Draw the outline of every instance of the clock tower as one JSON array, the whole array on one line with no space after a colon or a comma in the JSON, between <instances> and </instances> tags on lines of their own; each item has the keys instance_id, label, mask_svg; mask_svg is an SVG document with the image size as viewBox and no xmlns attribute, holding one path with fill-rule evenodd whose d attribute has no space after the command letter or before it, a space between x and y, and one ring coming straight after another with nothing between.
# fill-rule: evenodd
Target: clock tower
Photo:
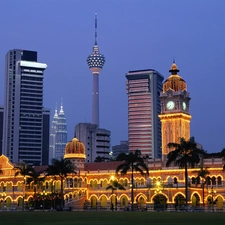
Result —
<instances>
[{"instance_id":1,"label":"clock tower","mask_svg":"<svg viewBox=\"0 0 225 225\"><path fill-rule=\"evenodd\" d=\"M166 160L167 156L169 152L169 148L167 147L168 143L179 143L179 140L182 136L187 141L190 137L190 124L191 116L189 112L189 105L190 99L188 91L187 93L187 89L186 82L178 74L179 71L177 66L174 61L172 65L170 70L171 74L166 80L163 85L163 90L160 94L161 108L161 112L159 116L161 122L162 142L162 157L163 161Z\"/></svg>"}]
</instances>

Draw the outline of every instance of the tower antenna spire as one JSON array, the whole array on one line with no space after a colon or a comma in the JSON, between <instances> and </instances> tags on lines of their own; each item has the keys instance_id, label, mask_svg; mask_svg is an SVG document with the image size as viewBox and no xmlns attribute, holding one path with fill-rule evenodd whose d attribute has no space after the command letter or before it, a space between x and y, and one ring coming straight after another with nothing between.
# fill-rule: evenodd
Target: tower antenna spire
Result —
<instances>
[{"instance_id":1,"label":"tower antenna spire","mask_svg":"<svg viewBox=\"0 0 225 225\"><path fill-rule=\"evenodd\" d=\"M97 45L97 13L95 13L95 45Z\"/></svg>"}]
</instances>

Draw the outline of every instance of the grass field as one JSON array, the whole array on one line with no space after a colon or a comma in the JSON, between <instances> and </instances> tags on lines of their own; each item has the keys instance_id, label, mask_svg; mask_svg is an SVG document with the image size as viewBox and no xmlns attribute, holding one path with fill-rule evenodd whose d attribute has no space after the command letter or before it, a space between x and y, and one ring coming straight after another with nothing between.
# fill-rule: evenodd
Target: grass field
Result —
<instances>
[{"instance_id":1,"label":"grass field","mask_svg":"<svg viewBox=\"0 0 225 225\"><path fill-rule=\"evenodd\" d=\"M201 213L193 212L50 212L44 211L46 212L0 212L0 224L3 225L149 225L147 224L156 225L205 225L224 224L225 220L225 213L207 213L199 212Z\"/></svg>"}]
</instances>

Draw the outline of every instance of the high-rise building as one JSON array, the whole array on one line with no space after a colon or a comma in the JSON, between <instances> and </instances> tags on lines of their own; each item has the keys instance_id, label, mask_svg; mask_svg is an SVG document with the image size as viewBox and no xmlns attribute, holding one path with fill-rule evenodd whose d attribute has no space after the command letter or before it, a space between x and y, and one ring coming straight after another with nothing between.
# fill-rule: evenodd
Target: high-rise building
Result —
<instances>
[{"instance_id":1,"label":"high-rise building","mask_svg":"<svg viewBox=\"0 0 225 225\"><path fill-rule=\"evenodd\" d=\"M101 157L103 161L107 161L110 157L109 152L110 154L110 137L111 133L109 130L98 128L97 124L85 123L80 123L76 125L75 130L75 134L74 136L80 140L85 146L86 152L86 157L85 161L88 162L94 162L97 157Z\"/></svg>"},{"instance_id":2,"label":"high-rise building","mask_svg":"<svg viewBox=\"0 0 225 225\"><path fill-rule=\"evenodd\" d=\"M59 158L64 157L64 153L65 147L67 143L67 127L65 114L64 112L62 102L61 104L60 110L59 112L56 126L56 130L55 147L55 151L54 158L61 159Z\"/></svg>"},{"instance_id":3,"label":"high-rise building","mask_svg":"<svg viewBox=\"0 0 225 225\"><path fill-rule=\"evenodd\" d=\"M56 140L57 126L58 116L57 105L56 103L56 107L54 115L52 120L51 129L50 138L49 153L49 164L51 164L51 161L54 157L55 159L55 146Z\"/></svg>"},{"instance_id":4,"label":"high-rise building","mask_svg":"<svg viewBox=\"0 0 225 225\"><path fill-rule=\"evenodd\" d=\"M3 136L3 125L4 111L4 106L0 106L0 156L2 154L2 150Z\"/></svg>"},{"instance_id":5,"label":"high-rise building","mask_svg":"<svg viewBox=\"0 0 225 225\"><path fill-rule=\"evenodd\" d=\"M95 125L99 126L99 74L104 65L105 61L105 59L104 55L100 54L98 45L97 44L97 14L95 14L95 41L92 54L90 54L86 60L90 70L92 71L93 77L93 83L92 102L92 124L97 124Z\"/></svg>"},{"instance_id":6,"label":"high-rise building","mask_svg":"<svg viewBox=\"0 0 225 225\"><path fill-rule=\"evenodd\" d=\"M190 99L188 91L187 93L187 89L186 82L178 74L179 71L177 66L174 61L172 65L170 70L171 74L166 80L163 85L163 90L160 95L161 103L161 114L159 115L162 125L162 157L164 161L170 150L168 147L168 143L180 143L179 139L183 137L187 141L190 137L190 124L191 116L189 112L189 105Z\"/></svg>"},{"instance_id":7,"label":"high-rise building","mask_svg":"<svg viewBox=\"0 0 225 225\"><path fill-rule=\"evenodd\" d=\"M151 158L161 158L161 125L158 116L160 112L160 93L162 89L163 76L155 70L149 69L150 70L145 70L129 71L126 75L127 80L126 84L126 88L128 96L128 133L129 151L140 150L143 155L147 155Z\"/></svg>"},{"instance_id":8,"label":"high-rise building","mask_svg":"<svg viewBox=\"0 0 225 225\"><path fill-rule=\"evenodd\" d=\"M50 162L48 163L51 163L52 158L60 159L60 158L64 157L65 145L66 147L67 141L67 127L65 114L63 108L62 101L59 113L58 114L57 107L56 107L54 115L52 122L50 138L49 160Z\"/></svg>"},{"instance_id":9,"label":"high-rise building","mask_svg":"<svg viewBox=\"0 0 225 225\"><path fill-rule=\"evenodd\" d=\"M49 124L43 124L45 123L49 123L49 120L44 119L44 115L43 102L43 89L44 71L48 66L44 63L37 62L37 51L19 50L15 49L10 51L6 54L5 75L4 108L3 135L3 154L7 156L12 162L22 162L35 165L42 164L43 152L44 144L46 144L48 149L50 143L43 143L43 131L44 127L49 127Z\"/></svg>"},{"instance_id":10,"label":"high-rise building","mask_svg":"<svg viewBox=\"0 0 225 225\"><path fill-rule=\"evenodd\" d=\"M43 121L42 138L42 165L48 165L49 163L49 142L50 126L50 109L45 109L47 108L43 109Z\"/></svg>"},{"instance_id":11,"label":"high-rise building","mask_svg":"<svg viewBox=\"0 0 225 225\"><path fill-rule=\"evenodd\" d=\"M113 159L116 159L118 155L122 154L120 153L125 153L125 154L129 153L129 148L128 141L120 141L120 144L118 145L112 146L112 153Z\"/></svg>"}]
</instances>

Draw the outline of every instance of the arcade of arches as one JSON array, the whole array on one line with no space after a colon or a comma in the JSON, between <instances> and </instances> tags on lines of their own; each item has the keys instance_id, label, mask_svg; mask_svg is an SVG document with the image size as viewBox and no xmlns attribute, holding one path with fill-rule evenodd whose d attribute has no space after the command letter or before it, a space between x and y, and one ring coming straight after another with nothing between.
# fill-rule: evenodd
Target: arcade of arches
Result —
<instances>
[{"instance_id":1,"label":"arcade of arches","mask_svg":"<svg viewBox=\"0 0 225 225\"><path fill-rule=\"evenodd\" d=\"M74 209L88 210L89 209L110 210L112 206L116 210L129 210L131 203L130 172L124 176L114 174L119 162L105 162L103 163L93 163L92 168L84 166L84 169L80 171L79 175L75 174L69 174L64 182L64 195L65 205ZM177 168L164 168L162 161L149 160L148 164L149 168L149 177L144 177L137 173L134 174L134 210L181 210L185 208L185 193L184 170ZM15 176L15 169L6 156L1 155L0 158L0 163L3 174L0 175L0 209L22 209L24 200L24 207L34 207L34 201L36 208L43 206L47 209L51 207L55 208L59 204L60 182L60 178L46 177L45 181L35 185L32 183L24 185L24 176ZM223 165L224 165L223 159L217 159L217 164L214 164L215 160L207 159L209 174L207 178L203 190L203 181L199 179L196 172L200 170L199 166L189 170L188 195L188 206L195 209L216 210L220 211L225 210L225 190ZM105 190L115 179L126 189L124 190Z\"/></svg>"}]
</instances>

